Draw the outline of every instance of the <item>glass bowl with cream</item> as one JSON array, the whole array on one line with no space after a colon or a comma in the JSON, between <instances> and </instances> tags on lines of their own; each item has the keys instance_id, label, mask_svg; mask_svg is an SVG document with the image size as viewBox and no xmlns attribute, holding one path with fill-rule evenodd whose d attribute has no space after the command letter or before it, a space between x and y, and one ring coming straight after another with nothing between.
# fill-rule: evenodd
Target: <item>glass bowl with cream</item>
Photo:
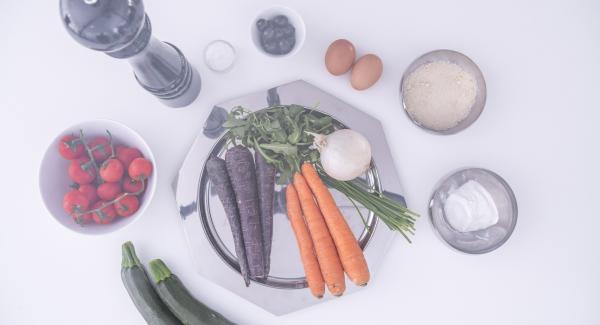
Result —
<instances>
[{"instance_id":1,"label":"glass bowl with cream","mask_svg":"<svg viewBox=\"0 0 600 325\"><path fill-rule=\"evenodd\" d=\"M489 252L496 249L506 242L512 233L516 224L518 212L516 199L513 192L507 182L497 174L488 170L479 168L466 168L458 171L445 178L436 186L429 203L429 214L433 227L441 238L450 246L462 252L472 254L480 254Z\"/></svg>"},{"instance_id":2,"label":"glass bowl with cream","mask_svg":"<svg viewBox=\"0 0 600 325\"><path fill-rule=\"evenodd\" d=\"M404 73L401 82L400 91L403 108L413 123L422 128L433 133L444 135L453 134L463 130L476 121L482 112L486 101L486 84L482 73L476 64L464 54L450 50L435 50L422 55L411 63Z\"/></svg>"}]
</instances>

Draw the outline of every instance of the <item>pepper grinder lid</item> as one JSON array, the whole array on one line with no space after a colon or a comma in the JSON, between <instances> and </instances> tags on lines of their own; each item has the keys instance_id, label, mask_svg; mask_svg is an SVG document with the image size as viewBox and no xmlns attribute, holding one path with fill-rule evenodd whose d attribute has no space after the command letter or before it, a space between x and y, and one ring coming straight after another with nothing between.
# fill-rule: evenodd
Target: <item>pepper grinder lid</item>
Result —
<instances>
[{"instance_id":1,"label":"pepper grinder lid","mask_svg":"<svg viewBox=\"0 0 600 325\"><path fill-rule=\"evenodd\" d=\"M142 0L60 0L60 13L64 24L71 36L79 43L91 49L109 53L113 52L122 51L134 42L139 35L146 22L144 6Z\"/></svg>"}]
</instances>

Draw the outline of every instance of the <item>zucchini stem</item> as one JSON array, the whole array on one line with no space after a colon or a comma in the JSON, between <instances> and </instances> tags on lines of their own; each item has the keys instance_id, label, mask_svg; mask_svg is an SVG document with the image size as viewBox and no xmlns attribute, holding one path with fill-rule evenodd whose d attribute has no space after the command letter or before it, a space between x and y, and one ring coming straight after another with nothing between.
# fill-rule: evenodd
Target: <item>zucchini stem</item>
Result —
<instances>
[{"instance_id":1,"label":"zucchini stem","mask_svg":"<svg viewBox=\"0 0 600 325\"><path fill-rule=\"evenodd\" d=\"M131 241L127 241L129 242L125 242L122 246L122 268L131 268L135 266L142 267L142 265L139 259L136 254L135 249Z\"/></svg>"},{"instance_id":2,"label":"zucchini stem","mask_svg":"<svg viewBox=\"0 0 600 325\"><path fill-rule=\"evenodd\" d=\"M152 278L156 284L170 277L172 274L170 270L166 265L161 259L155 259L149 262L149 268Z\"/></svg>"}]
</instances>

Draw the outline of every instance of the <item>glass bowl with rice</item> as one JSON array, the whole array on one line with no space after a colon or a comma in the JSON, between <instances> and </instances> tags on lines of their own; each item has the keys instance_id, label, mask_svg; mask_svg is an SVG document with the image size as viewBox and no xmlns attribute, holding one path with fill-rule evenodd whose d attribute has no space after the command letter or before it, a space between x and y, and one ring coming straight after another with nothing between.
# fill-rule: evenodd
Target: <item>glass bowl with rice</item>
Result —
<instances>
[{"instance_id":1,"label":"glass bowl with rice","mask_svg":"<svg viewBox=\"0 0 600 325\"><path fill-rule=\"evenodd\" d=\"M482 112L486 101L486 85L483 75L477 65L464 54L450 50L435 50L422 55L411 63L403 74L400 87L401 100L405 112L412 122L421 128L436 134L445 135L454 134L465 129L476 121Z\"/></svg>"}]
</instances>

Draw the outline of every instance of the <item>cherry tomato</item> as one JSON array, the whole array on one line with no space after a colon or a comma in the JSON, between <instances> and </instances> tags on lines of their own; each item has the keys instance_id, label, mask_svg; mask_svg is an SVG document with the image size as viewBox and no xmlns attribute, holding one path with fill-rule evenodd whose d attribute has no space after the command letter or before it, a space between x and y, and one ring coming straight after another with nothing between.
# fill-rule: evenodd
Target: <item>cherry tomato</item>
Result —
<instances>
[{"instance_id":1,"label":"cherry tomato","mask_svg":"<svg viewBox=\"0 0 600 325\"><path fill-rule=\"evenodd\" d=\"M67 135L60 139L59 144L59 152L63 158L70 160L76 159L84 156L85 152L85 148L81 139L72 135Z\"/></svg>"},{"instance_id":2,"label":"cherry tomato","mask_svg":"<svg viewBox=\"0 0 600 325\"><path fill-rule=\"evenodd\" d=\"M128 173L130 177L136 180L145 179L149 178L152 172L153 166L152 168L152 163L148 160L144 158L135 158L131 163L128 168Z\"/></svg>"},{"instance_id":3,"label":"cherry tomato","mask_svg":"<svg viewBox=\"0 0 600 325\"><path fill-rule=\"evenodd\" d=\"M101 136L93 139L88 143L88 146L92 152L95 160L98 164L102 163L102 162L112 155L110 143L106 137Z\"/></svg>"},{"instance_id":4,"label":"cherry tomato","mask_svg":"<svg viewBox=\"0 0 600 325\"><path fill-rule=\"evenodd\" d=\"M94 222L98 224L110 224L117 215L113 204L109 204L100 210L94 212L92 215ZM106 201L98 201L93 207L93 209L98 209L103 205L107 203Z\"/></svg>"},{"instance_id":5,"label":"cherry tomato","mask_svg":"<svg viewBox=\"0 0 600 325\"><path fill-rule=\"evenodd\" d=\"M96 171L94 166L90 159L86 157L82 157L71 161L71 162L68 168L68 173L71 179L77 183L81 185L89 184L93 182L96 177Z\"/></svg>"},{"instance_id":6,"label":"cherry tomato","mask_svg":"<svg viewBox=\"0 0 600 325\"><path fill-rule=\"evenodd\" d=\"M90 205L92 205L98 201L98 198L97 191L94 185L88 184L84 184L86 185L80 185L78 189L78 190L86 196L88 200Z\"/></svg>"},{"instance_id":7,"label":"cherry tomato","mask_svg":"<svg viewBox=\"0 0 600 325\"><path fill-rule=\"evenodd\" d=\"M79 213L85 212L89 206L89 201L84 194L77 190L72 190L67 192L63 198L63 207L66 212L70 214Z\"/></svg>"},{"instance_id":8,"label":"cherry tomato","mask_svg":"<svg viewBox=\"0 0 600 325\"><path fill-rule=\"evenodd\" d=\"M115 208L118 215L124 217L128 217L134 214L139 208L139 201L137 197L133 195L127 195L120 199L114 203Z\"/></svg>"},{"instance_id":9,"label":"cherry tomato","mask_svg":"<svg viewBox=\"0 0 600 325\"><path fill-rule=\"evenodd\" d=\"M81 225L85 224L89 224L94 222L92 213L87 213L85 214L72 214L72 217L75 222Z\"/></svg>"},{"instance_id":10,"label":"cherry tomato","mask_svg":"<svg viewBox=\"0 0 600 325\"><path fill-rule=\"evenodd\" d=\"M116 182L120 181L123 176L124 172L124 167L122 162L115 158L107 159L101 166L99 172L102 179L107 182Z\"/></svg>"},{"instance_id":11,"label":"cherry tomato","mask_svg":"<svg viewBox=\"0 0 600 325\"><path fill-rule=\"evenodd\" d=\"M141 181L135 180L129 177L125 177L123 181L123 190L128 193L135 193L139 192L142 188L142 184L143 185Z\"/></svg>"},{"instance_id":12,"label":"cherry tomato","mask_svg":"<svg viewBox=\"0 0 600 325\"><path fill-rule=\"evenodd\" d=\"M121 146L117 146L116 149L116 157L122 162L124 167L126 168L130 165L133 160L142 156L141 152L137 149L132 147Z\"/></svg>"},{"instance_id":13,"label":"cherry tomato","mask_svg":"<svg viewBox=\"0 0 600 325\"><path fill-rule=\"evenodd\" d=\"M103 200L108 201L114 200L122 191L121 186L121 184L117 182L113 182L115 183L104 183L99 185L97 191L98 197Z\"/></svg>"}]
</instances>

